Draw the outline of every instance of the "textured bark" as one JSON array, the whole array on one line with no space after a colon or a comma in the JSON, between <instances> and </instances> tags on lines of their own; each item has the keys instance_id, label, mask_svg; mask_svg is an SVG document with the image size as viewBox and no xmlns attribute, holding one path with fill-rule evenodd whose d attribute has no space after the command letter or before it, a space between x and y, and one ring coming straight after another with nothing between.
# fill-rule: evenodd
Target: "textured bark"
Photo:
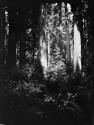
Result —
<instances>
[{"instance_id":1,"label":"textured bark","mask_svg":"<svg viewBox=\"0 0 94 125\"><path fill-rule=\"evenodd\" d=\"M65 13L66 17L66 45L67 43L66 52L66 61L70 62L68 61L72 60L70 58L70 46L69 33L69 26L68 22L69 24L68 19L67 7L67 3L65 3L65 11L66 15Z\"/></svg>"}]
</instances>

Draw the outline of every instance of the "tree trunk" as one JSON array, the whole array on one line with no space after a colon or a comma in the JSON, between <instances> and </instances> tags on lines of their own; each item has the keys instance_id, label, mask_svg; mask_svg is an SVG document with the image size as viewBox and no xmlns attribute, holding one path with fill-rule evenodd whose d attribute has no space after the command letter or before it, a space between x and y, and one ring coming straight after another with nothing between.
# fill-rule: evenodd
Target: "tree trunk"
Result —
<instances>
[{"instance_id":1,"label":"tree trunk","mask_svg":"<svg viewBox=\"0 0 94 125\"><path fill-rule=\"evenodd\" d=\"M5 43L5 38L6 32L5 27L6 29L5 16L5 10L2 8L1 7L0 14L0 64L3 65L7 63L5 63L6 59L5 57L6 57Z\"/></svg>"},{"instance_id":2,"label":"tree trunk","mask_svg":"<svg viewBox=\"0 0 94 125\"><path fill-rule=\"evenodd\" d=\"M15 66L16 64L16 45L15 34L10 30L8 44L8 64L11 65Z\"/></svg>"},{"instance_id":3,"label":"tree trunk","mask_svg":"<svg viewBox=\"0 0 94 125\"><path fill-rule=\"evenodd\" d=\"M69 25L68 22L69 24L68 19L67 15L68 17L67 12L67 2L65 5L65 12L66 16L65 14L66 18L66 41L67 45L66 50L66 61L69 62L70 60L70 47L69 34Z\"/></svg>"},{"instance_id":4,"label":"tree trunk","mask_svg":"<svg viewBox=\"0 0 94 125\"><path fill-rule=\"evenodd\" d=\"M15 16L9 13L9 33L8 46L8 65L16 66L16 43L15 30L15 24L14 26L15 22L14 24L15 18Z\"/></svg>"},{"instance_id":5,"label":"tree trunk","mask_svg":"<svg viewBox=\"0 0 94 125\"><path fill-rule=\"evenodd\" d=\"M20 61L19 64L21 68L25 63L25 54L26 48L25 37L25 33L22 31L20 38Z\"/></svg>"},{"instance_id":6,"label":"tree trunk","mask_svg":"<svg viewBox=\"0 0 94 125\"><path fill-rule=\"evenodd\" d=\"M77 69L77 67L78 65L80 72L82 68L81 61L81 38L80 33L78 29L77 24L74 24L74 73Z\"/></svg>"}]
</instances>

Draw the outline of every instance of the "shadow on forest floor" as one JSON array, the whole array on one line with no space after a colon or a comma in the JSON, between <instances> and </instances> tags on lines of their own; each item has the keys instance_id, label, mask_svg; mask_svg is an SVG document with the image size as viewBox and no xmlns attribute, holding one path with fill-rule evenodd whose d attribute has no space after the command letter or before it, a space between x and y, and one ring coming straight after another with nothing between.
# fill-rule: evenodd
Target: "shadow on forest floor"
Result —
<instances>
[{"instance_id":1,"label":"shadow on forest floor","mask_svg":"<svg viewBox=\"0 0 94 125\"><path fill-rule=\"evenodd\" d=\"M69 77L66 81L59 81L55 82L44 80L32 80L32 79L28 81L24 78L16 80L14 79L8 79L7 77L8 73L7 75L3 74L1 78L1 82L2 82L0 89L0 123L7 125L25 125L30 124L34 125L43 124L59 124L70 125L68 124L76 125L74 124L81 125L89 125L89 120L91 119L87 116L91 116L89 115L88 100L88 95L89 87L88 82L90 83L89 79L84 77L79 76L77 75ZM4 79L5 75L7 80Z\"/></svg>"}]
</instances>

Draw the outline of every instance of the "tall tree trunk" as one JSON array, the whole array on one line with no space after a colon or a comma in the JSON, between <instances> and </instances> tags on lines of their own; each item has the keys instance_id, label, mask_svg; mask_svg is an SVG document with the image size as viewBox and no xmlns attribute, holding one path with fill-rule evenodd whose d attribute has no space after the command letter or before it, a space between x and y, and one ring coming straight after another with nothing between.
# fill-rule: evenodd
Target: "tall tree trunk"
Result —
<instances>
[{"instance_id":1,"label":"tall tree trunk","mask_svg":"<svg viewBox=\"0 0 94 125\"><path fill-rule=\"evenodd\" d=\"M15 22L14 24L15 20L15 16L9 13L9 33L8 46L8 65L10 65L15 66L16 64L16 43L15 30L15 24L14 26Z\"/></svg>"},{"instance_id":2,"label":"tall tree trunk","mask_svg":"<svg viewBox=\"0 0 94 125\"><path fill-rule=\"evenodd\" d=\"M22 31L20 37L20 60L19 64L21 68L25 63L25 54L26 48L25 37L25 33L26 32Z\"/></svg>"},{"instance_id":3,"label":"tall tree trunk","mask_svg":"<svg viewBox=\"0 0 94 125\"><path fill-rule=\"evenodd\" d=\"M6 34L6 28L5 30L6 26L5 17L5 12L4 8L1 8L0 11L0 64L3 65L5 64L6 58L5 59L6 55L5 44L5 40L6 36L5 38Z\"/></svg>"},{"instance_id":4,"label":"tall tree trunk","mask_svg":"<svg viewBox=\"0 0 94 125\"><path fill-rule=\"evenodd\" d=\"M11 65L15 66L16 64L16 43L15 36L14 31L13 33L10 29L8 44L8 64Z\"/></svg>"},{"instance_id":5,"label":"tall tree trunk","mask_svg":"<svg viewBox=\"0 0 94 125\"><path fill-rule=\"evenodd\" d=\"M70 47L69 34L69 26L68 22L69 24L68 20L67 9L67 3L65 3L65 12L66 16L65 14L66 18L66 41L67 45L66 50L66 59L69 63L70 59Z\"/></svg>"},{"instance_id":6,"label":"tall tree trunk","mask_svg":"<svg viewBox=\"0 0 94 125\"><path fill-rule=\"evenodd\" d=\"M69 29L68 20L67 22L66 35L67 48L67 60L69 63L70 59L70 46L69 33Z\"/></svg>"},{"instance_id":7,"label":"tall tree trunk","mask_svg":"<svg viewBox=\"0 0 94 125\"><path fill-rule=\"evenodd\" d=\"M82 68L81 61L81 38L80 33L78 29L77 24L74 24L74 73L77 69L77 67L78 65L80 72Z\"/></svg>"}]
</instances>

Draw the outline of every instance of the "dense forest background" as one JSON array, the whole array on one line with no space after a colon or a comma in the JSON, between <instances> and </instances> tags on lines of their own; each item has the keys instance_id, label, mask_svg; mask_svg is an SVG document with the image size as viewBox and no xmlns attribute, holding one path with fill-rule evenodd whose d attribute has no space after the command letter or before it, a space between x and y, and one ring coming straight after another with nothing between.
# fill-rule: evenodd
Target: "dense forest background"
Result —
<instances>
[{"instance_id":1,"label":"dense forest background","mask_svg":"<svg viewBox=\"0 0 94 125\"><path fill-rule=\"evenodd\" d=\"M75 48L75 42L74 38L75 32L74 25L76 25L78 29L80 36L81 55L79 55L81 59L80 70L85 73L87 73L88 68L91 64L89 63L92 63L92 57L93 53L92 49L93 47L93 43L92 28L90 28L92 25L92 17L89 11L90 10L88 1L79 1L81 2L67 3L63 2L57 3L58 2L48 3L43 3L39 4L38 9L34 8L22 9L17 8L13 9L11 6L9 9L7 4L6 4L1 7L1 22L0 20L1 26L1 51L0 62L2 66L20 68L24 70L26 68L31 69L28 67L33 67L34 63L36 63L41 67L43 71L42 71L46 76L44 77L53 77L56 73L58 77L58 72L62 72L66 74L67 70L70 67L72 71L73 69L75 54L77 52L74 52ZM32 70L31 73L29 74L32 74Z\"/></svg>"},{"instance_id":2,"label":"dense forest background","mask_svg":"<svg viewBox=\"0 0 94 125\"><path fill-rule=\"evenodd\" d=\"M13 1L1 0L0 3L0 91L1 95L0 98L4 98L1 105L7 105L8 109L11 106L10 113L12 109L21 112L23 109L26 114L26 110L32 109L34 119L37 115L39 119L41 118L49 116L49 114L53 114L59 111L66 109L76 113L77 117L80 116L87 122L87 116L90 114L88 121L92 119L91 118L92 112L90 106L92 102L91 96L93 86L94 72L94 65L93 58L94 60L93 27L93 13L92 15L93 4L92 0L81 0L47 1L26 1ZM7 118L9 114L3 119L7 122L9 118ZM21 100L19 104L17 103ZM8 102L10 106L8 106Z\"/></svg>"}]
</instances>

